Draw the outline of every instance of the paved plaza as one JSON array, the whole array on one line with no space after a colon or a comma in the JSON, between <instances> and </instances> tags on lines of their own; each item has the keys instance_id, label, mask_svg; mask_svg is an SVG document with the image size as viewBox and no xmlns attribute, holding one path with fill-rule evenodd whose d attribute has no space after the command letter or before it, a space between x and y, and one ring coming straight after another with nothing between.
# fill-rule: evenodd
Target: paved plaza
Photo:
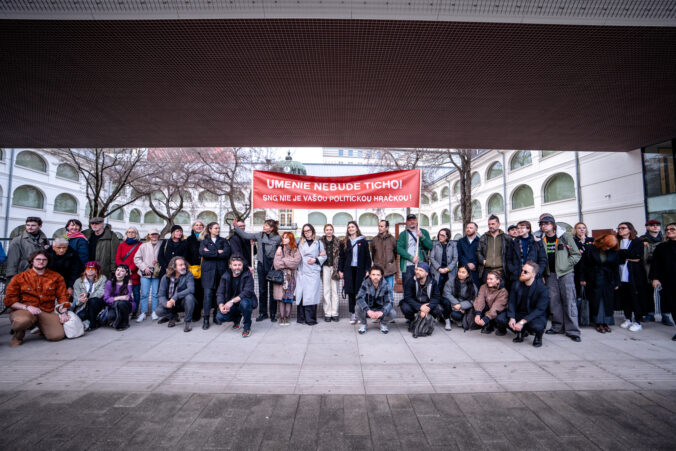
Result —
<instances>
[{"instance_id":1,"label":"paved plaza","mask_svg":"<svg viewBox=\"0 0 676 451\"><path fill-rule=\"evenodd\" d=\"M676 427L676 343L670 340L676 329L653 323L637 334L614 327L612 333L602 335L589 328L583 329L583 341L577 344L562 336L545 336L542 349L531 347L532 337L520 344L511 343L512 333L505 337L437 328L431 337L413 339L400 318L385 336L372 323L363 337L345 318L338 323L281 327L268 321L254 324L252 337L244 339L227 325L184 333L181 326L171 329L147 320L123 332L101 328L81 338L52 343L30 335L19 348L9 348L9 321L5 314L0 319L0 413L5 430L0 439L0 449L158 448L305 449L418 449L513 448L516 440L523 449L620 448L673 449Z\"/></svg>"}]
</instances>

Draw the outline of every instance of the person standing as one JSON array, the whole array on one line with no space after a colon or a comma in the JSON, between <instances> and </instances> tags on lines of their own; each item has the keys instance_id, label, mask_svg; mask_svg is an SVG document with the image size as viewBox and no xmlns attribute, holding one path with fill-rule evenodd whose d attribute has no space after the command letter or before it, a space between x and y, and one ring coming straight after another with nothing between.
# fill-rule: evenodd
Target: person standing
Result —
<instances>
[{"instance_id":1,"label":"person standing","mask_svg":"<svg viewBox=\"0 0 676 451\"><path fill-rule=\"evenodd\" d=\"M406 219L406 228L404 232L399 235L397 242L397 253L400 257L400 268L403 280L405 285L407 280L413 280L415 277L415 268L418 263L424 261L426 252L431 250L433 246L429 233L425 230L418 227L418 221L415 214L409 214Z\"/></svg>"},{"instance_id":2,"label":"person standing","mask_svg":"<svg viewBox=\"0 0 676 451\"><path fill-rule=\"evenodd\" d=\"M199 252L200 244L200 236L204 229L204 223L198 220L193 223L190 235L186 240L187 246L187 259L189 266L201 266L202 258ZM200 321L203 302L203 294L204 294L200 275L200 277L194 278L194 294L196 301L195 307L193 313L193 322Z\"/></svg>"},{"instance_id":3,"label":"person standing","mask_svg":"<svg viewBox=\"0 0 676 451\"><path fill-rule=\"evenodd\" d=\"M136 321L141 323L145 320L148 309L148 297L151 296L152 300L151 304L152 308L152 320L159 319L155 313L158 303L158 293L160 277L159 267L156 268L158 261L157 257L160 249L159 235L159 231L153 228L149 231L146 242L139 247L133 258L134 263L138 270L141 286L141 300L139 308L140 314Z\"/></svg>"},{"instance_id":4,"label":"person standing","mask_svg":"<svg viewBox=\"0 0 676 451\"><path fill-rule=\"evenodd\" d=\"M65 337L63 324L68 318L66 311L70 306L65 283L62 277L57 273L48 269L49 256L45 248L33 252L26 258L29 268L13 277L7 286L4 301L5 306L11 308L10 318L11 328L14 332L10 342L11 348L22 344L26 332L36 325L48 341L59 341Z\"/></svg>"},{"instance_id":5,"label":"person standing","mask_svg":"<svg viewBox=\"0 0 676 451\"><path fill-rule=\"evenodd\" d=\"M588 236L588 229L585 223L579 221L574 227L574 240L580 252L582 257L578 263L574 266L574 273L577 297L581 296L581 288L582 286L580 282L584 276L585 252L592 246L594 239Z\"/></svg>"},{"instance_id":6,"label":"person standing","mask_svg":"<svg viewBox=\"0 0 676 451\"><path fill-rule=\"evenodd\" d=\"M298 269L296 277L296 286L297 322L306 324L312 326L317 324L317 307L321 298L321 266L327 258L326 252L320 240L317 240L315 229L311 224L305 224L302 228L302 236L298 246L301 256L301 263Z\"/></svg>"},{"instance_id":7,"label":"person standing","mask_svg":"<svg viewBox=\"0 0 676 451\"><path fill-rule=\"evenodd\" d=\"M547 330L545 334L564 334L577 343L581 341L576 300L576 293L574 277L574 266L579 262L581 255L571 234L562 229L558 229L553 216L543 216L540 220L541 229L544 233L542 241L548 258L548 263L544 272L549 299L549 305L552 317L552 323L551 328Z\"/></svg>"},{"instance_id":8,"label":"person standing","mask_svg":"<svg viewBox=\"0 0 676 451\"><path fill-rule=\"evenodd\" d=\"M250 233L235 227L234 232L241 238L247 240L252 240L256 241L257 247L257 254L256 254L260 304L259 305L259 314L256 320L258 322L270 318L271 322L277 322L276 313L277 305L273 296L273 288L271 283L267 279L268 272L272 269L274 257L276 251L281 242L281 238L278 232L278 222L271 219L266 219L262 227L262 232Z\"/></svg>"},{"instance_id":9,"label":"person standing","mask_svg":"<svg viewBox=\"0 0 676 451\"><path fill-rule=\"evenodd\" d=\"M666 236L667 240L656 247L650 268L650 277L654 289L661 288L661 295L662 312L670 311L672 316L676 315L676 222L671 222L665 228ZM676 334L671 338L676 342Z\"/></svg>"},{"instance_id":10,"label":"person standing","mask_svg":"<svg viewBox=\"0 0 676 451\"><path fill-rule=\"evenodd\" d=\"M583 263L584 272L581 276L580 284L585 287L590 305L590 319L595 323L597 332L602 333L611 333L610 325L614 325L614 294L619 288L619 257L618 253L619 245L616 235L607 234L602 236L592 244L588 246L583 256L584 264Z\"/></svg>"},{"instance_id":11,"label":"person standing","mask_svg":"<svg viewBox=\"0 0 676 451\"><path fill-rule=\"evenodd\" d=\"M232 255L241 255L244 260L244 269L253 271L252 260L252 247L251 240L245 239L234 233L229 239ZM242 231L246 230L246 224L244 220L238 217L233 223L233 227Z\"/></svg>"},{"instance_id":12,"label":"person standing","mask_svg":"<svg viewBox=\"0 0 676 451\"><path fill-rule=\"evenodd\" d=\"M657 246L665 240L661 230L661 222L654 219L646 221L646 233L640 237L644 244L644 263L646 274L649 274L654 252ZM643 297L645 302L643 322L655 322L655 308L653 292L650 279L646 287L647 290ZM669 311L662 309L661 314L663 324L669 326L674 326L673 322L669 317Z\"/></svg>"},{"instance_id":13,"label":"person standing","mask_svg":"<svg viewBox=\"0 0 676 451\"><path fill-rule=\"evenodd\" d=\"M141 289L141 282L137 267L134 261L134 257L138 251L141 245L139 238L139 232L135 227L131 226L126 230L126 239L119 244L116 254L116 265L127 265L131 272L131 277L133 296L135 303L135 309L134 314L137 315L141 302L141 297L140 293Z\"/></svg>"},{"instance_id":14,"label":"person standing","mask_svg":"<svg viewBox=\"0 0 676 451\"><path fill-rule=\"evenodd\" d=\"M372 239L370 247L373 265L378 266L383 269L384 273L382 274L386 282L390 287L391 292L394 288L394 275L396 271L396 243L394 238L389 232L389 221L385 220L381 220L378 224L378 234Z\"/></svg>"},{"instance_id":15,"label":"person standing","mask_svg":"<svg viewBox=\"0 0 676 451\"><path fill-rule=\"evenodd\" d=\"M72 309L83 322L84 327L86 331L98 328L99 324L97 319L98 315L105 305L103 298L107 280L106 276L101 274L101 266L97 261L86 262L84 272L80 278L74 283L73 304Z\"/></svg>"},{"instance_id":16,"label":"person standing","mask_svg":"<svg viewBox=\"0 0 676 451\"><path fill-rule=\"evenodd\" d=\"M88 241L89 251L89 261L94 260L100 262L103 274L111 274L116 267L116 254L119 243L118 237L112 231L110 224L104 225L104 219L100 217L95 217L90 220L90 229L83 232Z\"/></svg>"},{"instance_id":17,"label":"person standing","mask_svg":"<svg viewBox=\"0 0 676 451\"><path fill-rule=\"evenodd\" d=\"M203 322L202 329L206 330L210 328L209 319L212 306L214 307L214 323L219 324L217 317L218 313L218 305L214 302L216 292L222 276L227 270L231 252L230 246L228 240L220 236L220 225L215 222L211 222L206 226L200 246L200 254L202 258L201 271L201 279L204 290L203 313Z\"/></svg>"},{"instance_id":18,"label":"person standing","mask_svg":"<svg viewBox=\"0 0 676 451\"><path fill-rule=\"evenodd\" d=\"M67 239L63 237L58 237L53 240L52 246L47 250L50 257L49 269L58 273L64 278L69 295L73 296L73 286L75 282L82 273L83 269L79 259L74 250L70 247Z\"/></svg>"},{"instance_id":19,"label":"person standing","mask_svg":"<svg viewBox=\"0 0 676 451\"><path fill-rule=\"evenodd\" d=\"M354 221L348 221L346 235L341 244L338 267L340 276L343 281L343 291L347 295L349 312L351 315L350 323L355 324L357 320L355 310L357 293L372 264L371 258L368 246L356 222Z\"/></svg>"},{"instance_id":20,"label":"person standing","mask_svg":"<svg viewBox=\"0 0 676 451\"><path fill-rule=\"evenodd\" d=\"M454 279L458 268L458 256L456 243L450 240L450 229L446 228L442 228L438 233L438 241L436 241L430 254L430 261L431 275L438 283L440 292L444 293L444 288L447 282Z\"/></svg>"},{"instance_id":21,"label":"person standing","mask_svg":"<svg viewBox=\"0 0 676 451\"><path fill-rule=\"evenodd\" d=\"M507 230L507 233L512 240L516 239L519 235L518 229L516 225L510 225Z\"/></svg>"},{"instance_id":22,"label":"person standing","mask_svg":"<svg viewBox=\"0 0 676 451\"><path fill-rule=\"evenodd\" d=\"M284 278L282 284L273 284L273 297L279 301L280 326L290 326L289 321L292 307L295 297L297 270L301 262L302 257L297 245L294 235L290 232L285 232L282 236L282 243L278 248L275 255L273 264L274 268L283 272Z\"/></svg>"},{"instance_id":23,"label":"person standing","mask_svg":"<svg viewBox=\"0 0 676 451\"><path fill-rule=\"evenodd\" d=\"M180 257L187 258L188 252L188 245L184 238L183 229L180 225L176 225L171 226L170 234L170 238L164 239L158 254L158 262L160 266L160 272L163 276L165 274L169 263L173 257Z\"/></svg>"},{"instance_id":24,"label":"person standing","mask_svg":"<svg viewBox=\"0 0 676 451\"><path fill-rule=\"evenodd\" d=\"M480 286L480 279L478 273L478 265L476 256L479 243L477 236L478 225L474 222L468 222L465 227L465 236L459 240L457 244L458 256L458 267L465 266L470 270L470 274L476 286Z\"/></svg>"},{"instance_id":25,"label":"person standing","mask_svg":"<svg viewBox=\"0 0 676 451\"><path fill-rule=\"evenodd\" d=\"M367 316L372 319L379 322L381 333L386 334L389 332L387 324L395 319L396 315L393 305L393 294L388 283L383 281L383 269L375 264L369 271L369 277L364 279L357 296L357 302L356 311L360 325L358 329L359 334L366 334L367 326Z\"/></svg>"},{"instance_id":26,"label":"person standing","mask_svg":"<svg viewBox=\"0 0 676 451\"><path fill-rule=\"evenodd\" d=\"M159 318L158 325L168 321L168 327L174 327L179 320L178 312L185 311L184 328L184 332L190 332L192 329L192 316L195 303L194 292L194 281L192 273L187 269L187 262L184 257L177 256L170 259L167 269L160 282L158 298L159 302L156 312Z\"/></svg>"},{"instance_id":27,"label":"person standing","mask_svg":"<svg viewBox=\"0 0 676 451\"><path fill-rule=\"evenodd\" d=\"M326 224L324 227L324 235L321 240L325 250L327 258L322 265L323 301L323 307L325 322L334 321L339 322L339 297L338 295L340 283L340 278L338 266L340 255L340 244L334 233L334 228L332 224Z\"/></svg>"},{"instance_id":28,"label":"person standing","mask_svg":"<svg viewBox=\"0 0 676 451\"><path fill-rule=\"evenodd\" d=\"M542 241L536 241L531 231L531 223L528 221L520 221L517 225L517 229L519 233L519 237L515 239L512 245L507 252L507 263L510 281L515 281L519 280L523 265L528 261L532 261L538 264L539 272L535 277L542 277L547 263L547 256Z\"/></svg>"},{"instance_id":29,"label":"person standing","mask_svg":"<svg viewBox=\"0 0 676 451\"><path fill-rule=\"evenodd\" d=\"M506 258L507 251L511 242L508 237L500 228L500 222L497 216L491 215L488 220L488 232L483 235L479 238L479 243L477 250L478 273L480 280L485 281L485 276L488 272L493 271L499 272L503 280L507 280L506 273L507 267Z\"/></svg>"},{"instance_id":30,"label":"person standing","mask_svg":"<svg viewBox=\"0 0 676 451\"><path fill-rule=\"evenodd\" d=\"M66 227L67 232L66 234L69 244L77 254L83 268L89 260L89 249L87 237L82 232L82 223L77 219L71 219L67 222Z\"/></svg>"},{"instance_id":31,"label":"person standing","mask_svg":"<svg viewBox=\"0 0 676 451\"><path fill-rule=\"evenodd\" d=\"M508 326L517 334L512 342L523 342L528 333L534 334L533 347L542 347L542 336L547 323L546 315L548 302L548 291L538 274L539 270L537 263L528 261L523 267L518 281L513 284L508 303Z\"/></svg>"},{"instance_id":32,"label":"person standing","mask_svg":"<svg viewBox=\"0 0 676 451\"><path fill-rule=\"evenodd\" d=\"M242 337L246 338L250 336L252 323L251 318L253 309L257 307L258 302L254 292L254 282L253 277L250 271L245 271L243 266L244 262L243 257L235 255L230 258L229 269L224 272L220 280L217 293L218 311L217 324L233 321L232 329L236 330L240 328L240 323L243 319L243 326Z\"/></svg>"},{"instance_id":33,"label":"person standing","mask_svg":"<svg viewBox=\"0 0 676 451\"><path fill-rule=\"evenodd\" d=\"M642 310L644 303L642 299L646 292L647 277L643 263L644 249L643 242L638 236L633 224L629 222L622 222L617 226L618 239L620 243L619 257L620 285L618 293L625 317L625 321L619 326L634 332L642 331L641 321L643 317Z\"/></svg>"},{"instance_id":34,"label":"person standing","mask_svg":"<svg viewBox=\"0 0 676 451\"><path fill-rule=\"evenodd\" d=\"M27 217L25 223L25 230L18 236L12 239L7 250L6 271L6 276L9 282L13 276L25 271L29 268L28 257L38 250L46 250L49 246L49 242L45 234L41 230L43 220L39 217Z\"/></svg>"}]
</instances>

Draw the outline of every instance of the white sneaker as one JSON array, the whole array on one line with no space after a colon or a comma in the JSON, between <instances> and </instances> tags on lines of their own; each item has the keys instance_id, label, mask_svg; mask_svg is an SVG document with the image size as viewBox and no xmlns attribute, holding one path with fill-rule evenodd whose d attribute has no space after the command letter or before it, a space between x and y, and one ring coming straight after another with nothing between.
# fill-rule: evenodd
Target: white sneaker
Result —
<instances>
[{"instance_id":1,"label":"white sneaker","mask_svg":"<svg viewBox=\"0 0 676 451\"><path fill-rule=\"evenodd\" d=\"M355 324L357 322L356 315L357 314L353 314L351 315L350 324Z\"/></svg>"},{"instance_id":2,"label":"white sneaker","mask_svg":"<svg viewBox=\"0 0 676 451\"><path fill-rule=\"evenodd\" d=\"M630 327L633 323L631 320L627 319L619 326L622 328L626 329Z\"/></svg>"},{"instance_id":3,"label":"white sneaker","mask_svg":"<svg viewBox=\"0 0 676 451\"><path fill-rule=\"evenodd\" d=\"M137 317L136 322L140 323L144 321L146 317L146 314L144 313L142 313Z\"/></svg>"},{"instance_id":4,"label":"white sneaker","mask_svg":"<svg viewBox=\"0 0 676 451\"><path fill-rule=\"evenodd\" d=\"M32 328L30 332L30 334L37 334L41 331L40 330L37 326L33 328Z\"/></svg>"},{"instance_id":5,"label":"white sneaker","mask_svg":"<svg viewBox=\"0 0 676 451\"><path fill-rule=\"evenodd\" d=\"M83 326L85 331L89 331L90 329L90 321L88 320L84 320L83 322Z\"/></svg>"},{"instance_id":6,"label":"white sneaker","mask_svg":"<svg viewBox=\"0 0 676 451\"><path fill-rule=\"evenodd\" d=\"M358 329L359 334L365 334L366 332L367 327L366 324L362 324Z\"/></svg>"},{"instance_id":7,"label":"white sneaker","mask_svg":"<svg viewBox=\"0 0 676 451\"><path fill-rule=\"evenodd\" d=\"M629 328L629 331L635 332L643 330L642 329L642 325L634 322Z\"/></svg>"},{"instance_id":8,"label":"white sneaker","mask_svg":"<svg viewBox=\"0 0 676 451\"><path fill-rule=\"evenodd\" d=\"M445 330L450 331L452 330L451 320L449 319L445 319Z\"/></svg>"},{"instance_id":9,"label":"white sneaker","mask_svg":"<svg viewBox=\"0 0 676 451\"><path fill-rule=\"evenodd\" d=\"M151 316L152 320L158 320L159 318L158 316L154 311Z\"/></svg>"}]
</instances>

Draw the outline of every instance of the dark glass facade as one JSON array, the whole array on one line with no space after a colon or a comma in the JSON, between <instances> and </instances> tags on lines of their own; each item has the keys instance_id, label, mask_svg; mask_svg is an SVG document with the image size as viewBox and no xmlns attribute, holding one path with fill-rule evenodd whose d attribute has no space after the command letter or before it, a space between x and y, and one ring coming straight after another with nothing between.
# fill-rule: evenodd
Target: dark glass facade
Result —
<instances>
[{"instance_id":1,"label":"dark glass facade","mask_svg":"<svg viewBox=\"0 0 676 451\"><path fill-rule=\"evenodd\" d=\"M658 219L664 225L671 222L676 222L676 177L675 173L676 157L674 150L675 139L643 148L644 181L646 213L647 219Z\"/></svg>"}]
</instances>

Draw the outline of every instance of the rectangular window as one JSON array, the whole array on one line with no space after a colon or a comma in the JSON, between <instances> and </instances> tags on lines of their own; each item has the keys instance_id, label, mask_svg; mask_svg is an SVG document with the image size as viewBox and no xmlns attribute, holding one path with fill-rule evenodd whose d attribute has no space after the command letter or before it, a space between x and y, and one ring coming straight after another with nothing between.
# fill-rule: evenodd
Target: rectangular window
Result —
<instances>
[{"instance_id":1,"label":"rectangular window","mask_svg":"<svg viewBox=\"0 0 676 451\"><path fill-rule=\"evenodd\" d=\"M676 221L676 187L676 177L675 173L676 159L671 140L660 144L648 147L643 149L644 177L646 201L647 218L660 220L663 225Z\"/></svg>"},{"instance_id":2,"label":"rectangular window","mask_svg":"<svg viewBox=\"0 0 676 451\"><path fill-rule=\"evenodd\" d=\"M283 227L288 227L292 226L293 222L293 210L291 209L280 209L279 212L279 218L280 226Z\"/></svg>"}]
</instances>

